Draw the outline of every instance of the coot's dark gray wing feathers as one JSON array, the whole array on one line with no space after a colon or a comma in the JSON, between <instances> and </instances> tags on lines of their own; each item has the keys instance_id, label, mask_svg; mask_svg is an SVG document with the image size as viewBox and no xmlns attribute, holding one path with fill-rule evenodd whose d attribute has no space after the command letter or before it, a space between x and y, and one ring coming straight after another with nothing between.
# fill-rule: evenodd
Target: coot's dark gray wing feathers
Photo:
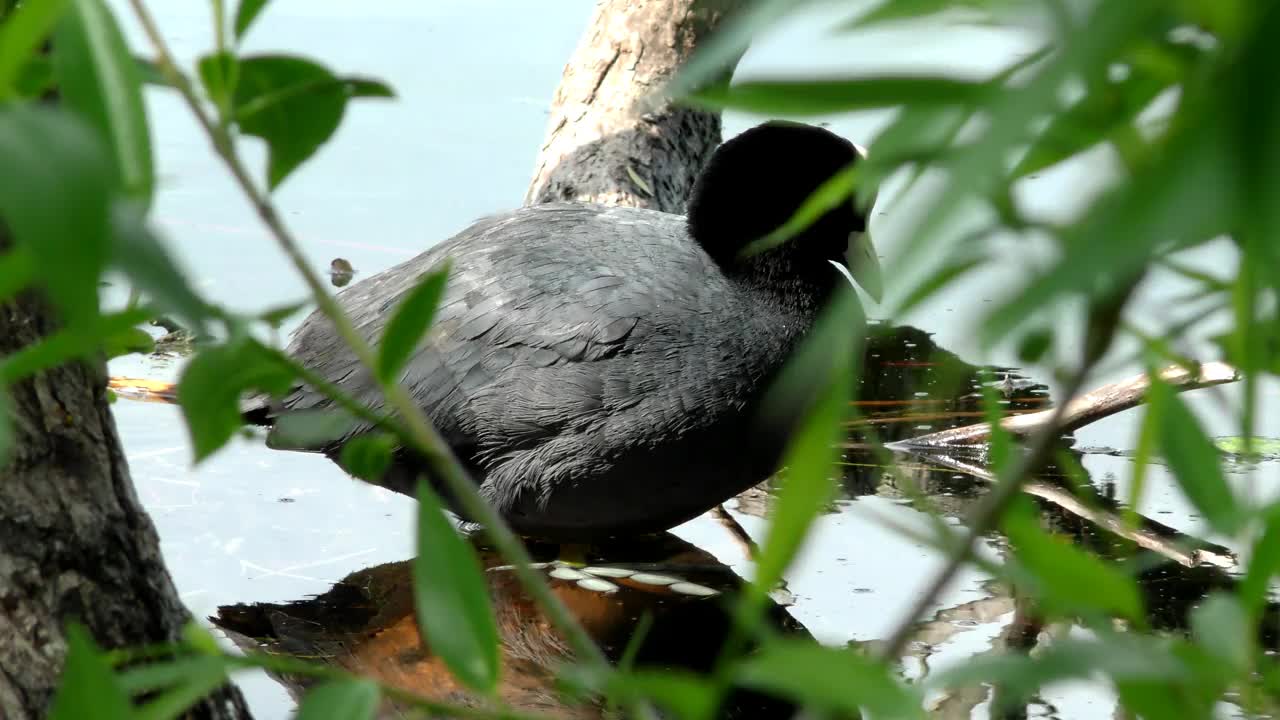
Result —
<instances>
[{"instance_id":1,"label":"coot's dark gray wing feathers","mask_svg":"<svg viewBox=\"0 0 1280 720\"><path fill-rule=\"evenodd\" d=\"M401 299L423 275L446 257L453 258L453 271L432 330L406 363L401 377L444 436L455 447L472 446L483 455L533 446L574 425L608 420L599 413L631 407L658 386L654 379L606 368L600 361L633 351L655 324L667 327L663 315L696 312L697 301L687 285L665 282L663 278L688 277L688 263L707 263L674 216L632 209L573 205L543 205L487 218L424 254L350 287L337 297L367 340L376 341ZM317 313L305 320L289 349L300 362L377 410L384 408L376 383L345 351L328 321ZM284 399L287 409L328 407L328 399L304 386ZM597 247L594 239L615 231L619 223L627 225L628 246ZM369 430L360 424L351 435Z\"/></svg>"}]
</instances>

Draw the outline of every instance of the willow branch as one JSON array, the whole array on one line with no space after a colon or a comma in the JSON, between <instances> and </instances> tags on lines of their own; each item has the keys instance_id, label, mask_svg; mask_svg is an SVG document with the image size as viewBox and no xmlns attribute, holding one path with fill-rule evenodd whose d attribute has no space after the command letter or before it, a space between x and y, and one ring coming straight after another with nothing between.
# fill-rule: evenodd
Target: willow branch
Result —
<instances>
[{"instance_id":1,"label":"willow branch","mask_svg":"<svg viewBox=\"0 0 1280 720\"><path fill-rule=\"evenodd\" d=\"M570 643L580 659L601 666L608 664L601 651L531 566L531 559L519 539L480 495L476 486L408 392L398 383L387 381L380 386L388 403L401 418L416 450L425 455L469 515L487 528L489 537L498 549L514 566L514 570L526 589ZM179 70L153 19L141 0L129 1L157 55L157 64L182 97L210 140L215 150L282 250L303 278L320 309L362 365L375 377L376 358L371 347L359 333L302 254L301 247L283 222L271 201L253 182L234 148L231 136L208 116L187 79Z\"/></svg>"}]
</instances>

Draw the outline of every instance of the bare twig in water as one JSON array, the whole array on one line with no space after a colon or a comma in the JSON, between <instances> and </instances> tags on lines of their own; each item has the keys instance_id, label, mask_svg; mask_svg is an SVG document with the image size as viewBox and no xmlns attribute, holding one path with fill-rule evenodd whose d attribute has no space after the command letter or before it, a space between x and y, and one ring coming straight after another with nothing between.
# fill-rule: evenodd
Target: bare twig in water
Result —
<instances>
[{"instance_id":1,"label":"bare twig in water","mask_svg":"<svg viewBox=\"0 0 1280 720\"><path fill-rule=\"evenodd\" d=\"M1139 405L1150 384L1150 378L1144 373L1096 389L1075 398L1066 404L1059 427L1061 434L1069 433L1103 418ZM1196 374L1179 365L1170 366L1160 372L1161 378L1179 392L1230 383L1240 379L1238 371L1228 364L1214 361L1202 364ZM990 439L990 426L985 422L928 434L891 444L890 449L921 450L932 448L982 444ZM1024 437L1049 424L1056 413L1056 408L1042 411L1005 417L1001 423L1002 427L1015 437Z\"/></svg>"},{"instance_id":2,"label":"bare twig in water","mask_svg":"<svg viewBox=\"0 0 1280 720\"><path fill-rule=\"evenodd\" d=\"M738 521L721 504L712 509L709 514L728 531L740 545L749 559L756 560L759 553L759 547Z\"/></svg>"},{"instance_id":3,"label":"bare twig in water","mask_svg":"<svg viewBox=\"0 0 1280 720\"><path fill-rule=\"evenodd\" d=\"M1051 503L1112 533L1129 540L1141 547L1161 555L1187 567L1207 565L1233 570L1237 565L1236 555L1226 548L1208 543L1182 533L1141 515L1136 515L1142 523L1141 527L1132 527L1120 514L1104 508L1090 506L1064 488L1043 481L1030 481L1023 485L1022 491ZM917 457L936 465L968 474L988 482L995 482L996 476L988 469L952 456L912 453Z\"/></svg>"}]
</instances>

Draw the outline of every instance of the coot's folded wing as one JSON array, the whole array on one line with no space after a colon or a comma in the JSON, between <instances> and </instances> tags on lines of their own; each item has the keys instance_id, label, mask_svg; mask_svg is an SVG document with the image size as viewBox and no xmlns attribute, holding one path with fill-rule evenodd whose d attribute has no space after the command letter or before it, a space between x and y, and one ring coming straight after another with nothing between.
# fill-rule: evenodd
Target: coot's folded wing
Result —
<instances>
[{"instance_id":1,"label":"coot's folded wing","mask_svg":"<svg viewBox=\"0 0 1280 720\"><path fill-rule=\"evenodd\" d=\"M448 257L453 268L433 326L402 369L401 379L452 446L492 451L515 447L550 436L576 421L635 401L646 390L622 374L605 371L601 362L625 352L654 318L693 305L696 292L674 281L673 265L702 262L674 216L631 209L576 205L545 205L487 218L428 252L348 288L337 297L366 339L375 344L401 300L427 273ZM345 347L328 320L317 312L305 320L290 344L289 353L314 372L378 411L385 406L376 384ZM303 385L283 399L283 410L331 407L329 399ZM617 233L620 225L628 243L600 242L602 234ZM328 450L341 441L314 447L287 446L291 449ZM343 439L370 429L359 423Z\"/></svg>"}]
</instances>

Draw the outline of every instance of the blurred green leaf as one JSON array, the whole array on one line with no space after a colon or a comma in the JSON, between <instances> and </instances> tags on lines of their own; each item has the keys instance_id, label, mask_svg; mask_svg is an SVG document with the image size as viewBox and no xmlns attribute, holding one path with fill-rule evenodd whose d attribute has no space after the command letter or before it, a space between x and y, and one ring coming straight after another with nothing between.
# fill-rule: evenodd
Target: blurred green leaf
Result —
<instances>
[{"instance_id":1,"label":"blurred green leaf","mask_svg":"<svg viewBox=\"0 0 1280 720\"><path fill-rule=\"evenodd\" d=\"M126 694L117 682L111 669L92 640L87 630L75 622L67 627L67 656L48 720L82 720L87 717L96 720L127 720L134 717L133 709Z\"/></svg>"},{"instance_id":2,"label":"blurred green leaf","mask_svg":"<svg viewBox=\"0 0 1280 720\"><path fill-rule=\"evenodd\" d=\"M1260 536L1255 540L1246 573L1239 587L1238 596L1249 617L1255 620L1260 616L1268 601L1271 580L1280 570L1280 504L1273 504L1264 511L1265 526Z\"/></svg>"},{"instance_id":3,"label":"blurred green leaf","mask_svg":"<svg viewBox=\"0 0 1280 720\"><path fill-rule=\"evenodd\" d=\"M366 80L349 80L336 77L324 66L303 58L283 55L258 55L241 58L233 99L234 119L244 133L264 139L268 146L268 186L274 189L331 137L339 125L348 99L352 97L387 96L391 93L385 85Z\"/></svg>"},{"instance_id":4,"label":"blurred green leaf","mask_svg":"<svg viewBox=\"0 0 1280 720\"><path fill-rule=\"evenodd\" d=\"M648 701L668 710L673 716L688 720L708 720L713 717L718 702L716 693L707 678L690 672L674 669L659 671L641 669L628 672L610 672L597 684L613 702L624 705Z\"/></svg>"},{"instance_id":5,"label":"blurred green leaf","mask_svg":"<svg viewBox=\"0 0 1280 720\"><path fill-rule=\"evenodd\" d=\"M163 87L172 87L171 83L155 61L141 56L135 56L134 61L138 74L140 82L146 85L153 85Z\"/></svg>"},{"instance_id":6,"label":"blurred green leaf","mask_svg":"<svg viewBox=\"0 0 1280 720\"><path fill-rule=\"evenodd\" d=\"M267 442L267 446L274 449L293 450L316 450L332 446L345 437L361 422L345 410L328 408L286 411L275 417Z\"/></svg>"},{"instance_id":7,"label":"blurred green leaf","mask_svg":"<svg viewBox=\"0 0 1280 720\"><path fill-rule=\"evenodd\" d=\"M237 8L234 20L234 33L237 41L241 40L266 5L268 0L241 0Z\"/></svg>"},{"instance_id":8,"label":"blurred green leaf","mask_svg":"<svg viewBox=\"0 0 1280 720\"><path fill-rule=\"evenodd\" d=\"M152 693L171 688L186 682L188 678L208 675L213 672L222 672L226 662L222 657L198 656L183 656L129 666L118 675L118 680L122 688L131 695Z\"/></svg>"},{"instance_id":9,"label":"blurred green leaf","mask_svg":"<svg viewBox=\"0 0 1280 720\"><path fill-rule=\"evenodd\" d=\"M932 105L967 105L973 103L990 89L986 83L946 77L904 76L876 76L822 80L767 81L746 81L733 85L711 86L686 97L693 104L769 115L810 116L910 105L917 107Z\"/></svg>"},{"instance_id":10,"label":"blurred green leaf","mask_svg":"<svg viewBox=\"0 0 1280 720\"><path fill-rule=\"evenodd\" d=\"M67 105L87 119L101 133L114 158L118 177L125 191L148 206L154 189L154 173L147 120L141 90L140 73L111 12L103 0L71 0L70 8L56 30L54 61L61 95Z\"/></svg>"},{"instance_id":11,"label":"blurred green leaf","mask_svg":"<svg viewBox=\"0 0 1280 720\"><path fill-rule=\"evenodd\" d=\"M155 348L155 344L151 335L137 327L128 327L104 337L102 341L105 356L108 360L120 356L137 353L147 354L153 352Z\"/></svg>"},{"instance_id":12,"label":"blurred green leaf","mask_svg":"<svg viewBox=\"0 0 1280 720\"><path fill-rule=\"evenodd\" d=\"M238 80L239 65L235 55L227 51L205 54L198 60L197 67L198 74L208 96L218 109L220 117L228 117L231 112L233 96Z\"/></svg>"},{"instance_id":13,"label":"blurred green leaf","mask_svg":"<svg viewBox=\"0 0 1280 720\"><path fill-rule=\"evenodd\" d=\"M447 517L439 500L425 480L420 480L417 494L419 505L417 554L413 564L414 596L417 618L424 640L459 680L472 689L488 694L496 688L499 669L498 638L486 581L473 547L459 536Z\"/></svg>"},{"instance_id":14,"label":"blurred green leaf","mask_svg":"<svg viewBox=\"0 0 1280 720\"><path fill-rule=\"evenodd\" d=\"M1096 83L1085 96L1068 109L1055 115L1022 157L1011 173L1010 179L1018 179L1052 166L1107 140L1122 128L1131 128L1135 119L1175 78L1158 78L1135 71L1124 79L1116 83L1104 82Z\"/></svg>"},{"instance_id":15,"label":"blurred green leaf","mask_svg":"<svg viewBox=\"0 0 1280 720\"><path fill-rule=\"evenodd\" d=\"M39 98L54 88L55 81L55 75L52 61L46 57L37 57L28 62L19 73L14 83L15 92L19 97L28 98Z\"/></svg>"},{"instance_id":16,"label":"blurred green leaf","mask_svg":"<svg viewBox=\"0 0 1280 720\"><path fill-rule=\"evenodd\" d=\"M735 673L736 682L740 685L789 697L804 707L816 707L857 716L864 711L872 718L925 718L921 698L902 685L884 664L851 650L827 647L808 641L775 639L740 664Z\"/></svg>"},{"instance_id":17,"label":"blurred green leaf","mask_svg":"<svg viewBox=\"0 0 1280 720\"><path fill-rule=\"evenodd\" d=\"M294 380L293 372L288 366L276 361L273 355L251 340L239 339L224 344L203 349L185 367L178 384L178 399L185 417L194 452L193 462L200 462L227 443L243 424L240 404L241 396L250 389L280 396L292 387Z\"/></svg>"},{"instance_id":18,"label":"blurred green leaf","mask_svg":"<svg viewBox=\"0 0 1280 720\"><path fill-rule=\"evenodd\" d=\"M312 300L308 299L299 302L291 303L272 308L257 314L257 319L273 327L278 328L286 321L299 312L312 304Z\"/></svg>"},{"instance_id":19,"label":"blurred green leaf","mask_svg":"<svg viewBox=\"0 0 1280 720\"><path fill-rule=\"evenodd\" d=\"M1196 642L1212 656L1236 672L1245 672L1251 664L1255 642L1254 628L1245 609L1236 597L1222 592L1216 592L1209 595L1191 614L1191 628Z\"/></svg>"},{"instance_id":20,"label":"blurred green leaf","mask_svg":"<svg viewBox=\"0 0 1280 720\"><path fill-rule=\"evenodd\" d=\"M146 224L145 216L138 206L130 203L117 205L113 211L114 241L111 252L113 265L125 275L138 290L145 292L156 309L179 317L187 328L199 337L208 335L207 320L210 314L208 304L196 292L166 248Z\"/></svg>"},{"instance_id":21,"label":"blurred green leaf","mask_svg":"<svg viewBox=\"0 0 1280 720\"><path fill-rule=\"evenodd\" d=\"M148 309L132 309L95 318L87 326L61 329L33 344L27 346L0 359L0 386L15 382L32 374L72 360L79 359L101 351L107 338L117 338L117 347L120 338L131 336L137 325L147 320L151 314Z\"/></svg>"},{"instance_id":22,"label":"blurred green leaf","mask_svg":"<svg viewBox=\"0 0 1280 720\"><path fill-rule=\"evenodd\" d=\"M12 297L32 283L35 275L35 265L30 250L20 246L11 248L6 252L0 255L0 301L7 300Z\"/></svg>"},{"instance_id":23,"label":"blurred green leaf","mask_svg":"<svg viewBox=\"0 0 1280 720\"><path fill-rule=\"evenodd\" d=\"M983 12L988 11L997 6L1014 4L1007 0L883 0L880 4L859 16L851 23L847 24L847 29L862 28L889 22L914 19L959 9Z\"/></svg>"},{"instance_id":24,"label":"blurred green leaf","mask_svg":"<svg viewBox=\"0 0 1280 720\"><path fill-rule=\"evenodd\" d=\"M20 86L20 81L29 65L39 60L36 56L38 50L49 35L65 10L66 0L26 0L0 23L0 102L9 99L16 91L20 97L29 96Z\"/></svg>"},{"instance_id":25,"label":"blurred green leaf","mask_svg":"<svg viewBox=\"0 0 1280 720\"><path fill-rule=\"evenodd\" d=\"M1003 529L1014 549L1019 568L1026 572L1014 576L1032 589L1045 608L1061 612L1096 611L1115 614L1133 620L1144 618L1141 596L1133 579L1097 557L1076 547L1069 542L1049 535L1040 528L1037 514L1025 503L1020 503L1004 517Z\"/></svg>"},{"instance_id":26,"label":"blurred green leaf","mask_svg":"<svg viewBox=\"0 0 1280 720\"><path fill-rule=\"evenodd\" d=\"M1065 638L1056 639L1031 657L1014 653L989 655L967 658L963 663L931 675L927 682L927 689L975 687L984 684L999 684L1007 693L1007 701L1016 703L1018 698L1027 698L1037 689L1065 680L1090 678L1102 673L1114 682L1183 680L1190 676L1190 670L1171 650L1175 643L1166 639L1134 634L1118 634L1106 633L1096 640Z\"/></svg>"},{"instance_id":27,"label":"blurred green leaf","mask_svg":"<svg viewBox=\"0 0 1280 720\"><path fill-rule=\"evenodd\" d=\"M1075 292L1101 296L1141 271L1156 254L1215 236L1226 229L1232 201L1234 179L1219 126L1211 115L1161 144L1150 164L1139 170L1133 179L1101 197L1081 220L1063 232L1061 256L1051 267L1029 279L1025 287L999 306L983 321L981 332L984 342L995 342L1064 295Z\"/></svg>"},{"instance_id":28,"label":"blurred green leaf","mask_svg":"<svg viewBox=\"0 0 1280 720\"><path fill-rule=\"evenodd\" d=\"M854 164L841 170L824 182L802 203L800 207L783 225L762 238L757 239L747 244L739 253L739 257L746 257L761 253L778 246L802 232L829 211L843 202L852 202L852 197L856 189L860 172L860 164Z\"/></svg>"},{"instance_id":29,"label":"blurred green leaf","mask_svg":"<svg viewBox=\"0 0 1280 720\"><path fill-rule=\"evenodd\" d=\"M140 720L174 720L185 717L186 711L215 690L229 682L225 665L220 662L189 666L189 672L174 686L139 707L135 716Z\"/></svg>"},{"instance_id":30,"label":"blurred green leaf","mask_svg":"<svg viewBox=\"0 0 1280 720\"><path fill-rule=\"evenodd\" d=\"M107 259L110 234L108 200L112 183L109 165L98 138L79 119L63 112L47 108L13 107L0 109L0 168L0 212L19 247L31 254L39 278L61 313L61 318L69 327L87 327L96 322L98 311L98 281ZM75 198L71 203L54 202L53 198Z\"/></svg>"},{"instance_id":31,"label":"blurred green leaf","mask_svg":"<svg viewBox=\"0 0 1280 720\"><path fill-rule=\"evenodd\" d=\"M832 497L834 490L835 464L839 459L838 445L844 434L843 426L851 399L855 357L865 336L866 320L858 300L851 287L841 283L836 294L766 397L763 414L764 421L789 425L794 417L801 419L790 438L783 463L785 468L757 563L753 584L766 590L776 583L799 550L813 520Z\"/></svg>"},{"instance_id":32,"label":"blurred green leaf","mask_svg":"<svg viewBox=\"0 0 1280 720\"><path fill-rule=\"evenodd\" d=\"M777 24L779 20L806 7L821 4L820 0L758 0L742 4L722 22L716 31L699 42L693 55L677 72L664 90L665 95L678 100L717 81L727 80L739 59L756 37Z\"/></svg>"},{"instance_id":33,"label":"blurred green leaf","mask_svg":"<svg viewBox=\"0 0 1280 720\"><path fill-rule=\"evenodd\" d=\"M350 474L367 482L378 484L392 462L392 453L399 444L394 436L384 433L368 433L351 438L341 447L340 464Z\"/></svg>"},{"instance_id":34,"label":"blurred green leaf","mask_svg":"<svg viewBox=\"0 0 1280 720\"><path fill-rule=\"evenodd\" d=\"M1243 520L1242 511L1233 491L1223 475L1219 453L1204 431L1198 419L1186 406L1178 395L1163 381L1154 378L1147 395L1149 400L1158 409L1160 449L1185 496L1216 532L1232 535L1239 529Z\"/></svg>"},{"instance_id":35,"label":"blurred green leaf","mask_svg":"<svg viewBox=\"0 0 1280 720\"><path fill-rule=\"evenodd\" d=\"M438 267L424 274L413 289L405 296L388 321L380 341L377 370L379 378L384 382L396 381L396 376L429 329L445 292L450 265L447 259Z\"/></svg>"},{"instance_id":36,"label":"blurred green leaf","mask_svg":"<svg viewBox=\"0 0 1280 720\"><path fill-rule=\"evenodd\" d=\"M379 687L374 683L367 680L348 679L327 682L308 691L302 700L294 720L367 720L373 717L379 703Z\"/></svg>"}]
</instances>

